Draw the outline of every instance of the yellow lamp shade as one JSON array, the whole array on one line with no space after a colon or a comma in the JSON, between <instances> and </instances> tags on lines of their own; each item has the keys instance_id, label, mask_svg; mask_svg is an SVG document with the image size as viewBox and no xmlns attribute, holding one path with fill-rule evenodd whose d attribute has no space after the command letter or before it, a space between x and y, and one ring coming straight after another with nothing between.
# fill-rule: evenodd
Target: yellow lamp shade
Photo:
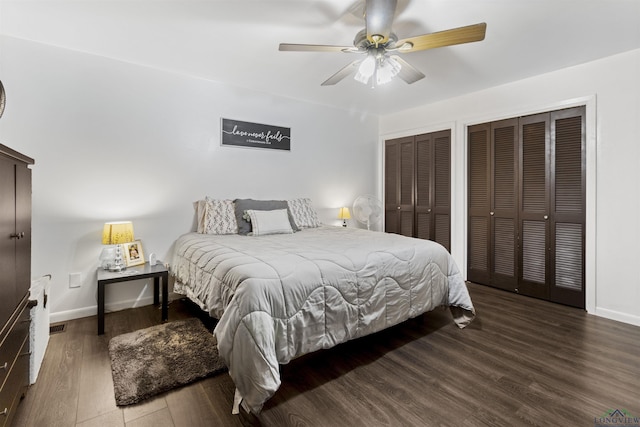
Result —
<instances>
[{"instance_id":1,"label":"yellow lamp shade","mask_svg":"<svg viewBox=\"0 0 640 427\"><path fill-rule=\"evenodd\" d=\"M341 207L339 211L338 219L349 219L351 218L349 209L346 207Z\"/></svg>"},{"instance_id":2,"label":"yellow lamp shade","mask_svg":"<svg viewBox=\"0 0 640 427\"><path fill-rule=\"evenodd\" d=\"M120 244L132 242L135 240L133 226L131 221L121 221L119 222L109 222L104 224L102 239L102 244L109 245Z\"/></svg>"}]
</instances>

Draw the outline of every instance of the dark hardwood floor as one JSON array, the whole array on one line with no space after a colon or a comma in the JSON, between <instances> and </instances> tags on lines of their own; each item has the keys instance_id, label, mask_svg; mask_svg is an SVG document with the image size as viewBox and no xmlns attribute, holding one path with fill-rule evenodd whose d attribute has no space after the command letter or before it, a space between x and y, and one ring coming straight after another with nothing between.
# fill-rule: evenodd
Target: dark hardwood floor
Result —
<instances>
[{"instance_id":1,"label":"dark hardwood floor","mask_svg":"<svg viewBox=\"0 0 640 427\"><path fill-rule=\"evenodd\" d=\"M464 330L458 330L447 310L440 309L377 334L305 356L282 367L282 386L260 414L259 421L265 426L593 426L594 420L614 408L640 417L640 328L590 315L580 310L476 285L470 284L469 288L478 314L474 322ZM159 323L158 307L149 306L107 314L104 336L96 336L96 316L67 322L65 332L52 335L37 383L31 387L19 408L15 421L16 426L239 426L242 420L231 414L234 385L226 373L161 395L136 406L120 408L115 405L107 346L110 337ZM169 320L176 320L198 314L189 303L176 299L170 306Z\"/></svg>"}]
</instances>

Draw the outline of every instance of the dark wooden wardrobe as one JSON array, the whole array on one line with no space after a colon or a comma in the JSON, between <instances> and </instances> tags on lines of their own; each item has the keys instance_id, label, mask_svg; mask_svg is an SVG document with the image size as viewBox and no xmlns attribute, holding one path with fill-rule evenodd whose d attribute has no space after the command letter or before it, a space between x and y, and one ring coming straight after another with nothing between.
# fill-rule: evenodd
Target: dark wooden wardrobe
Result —
<instances>
[{"instance_id":1,"label":"dark wooden wardrobe","mask_svg":"<svg viewBox=\"0 0 640 427\"><path fill-rule=\"evenodd\" d=\"M438 242L450 251L450 167L451 134L450 130L436 132L394 139L385 141L385 231Z\"/></svg>"},{"instance_id":2,"label":"dark wooden wardrobe","mask_svg":"<svg viewBox=\"0 0 640 427\"><path fill-rule=\"evenodd\" d=\"M30 308L28 299L31 277L31 170L28 166L34 163L32 159L0 144L0 333L0 426L10 425L17 406L29 383L29 350Z\"/></svg>"},{"instance_id":3,"label":"dark wooden wardrobe","mask_svg":"<svg viewBox=\"0 0 640 427\"><path fill-rule=\"evenodd\" d=\"M583 308L585 304L584 278L585 244L585 107L577 107L568 109L470 126L468 132L468 280L543 299Z\"/></svg>"}]
</instances>

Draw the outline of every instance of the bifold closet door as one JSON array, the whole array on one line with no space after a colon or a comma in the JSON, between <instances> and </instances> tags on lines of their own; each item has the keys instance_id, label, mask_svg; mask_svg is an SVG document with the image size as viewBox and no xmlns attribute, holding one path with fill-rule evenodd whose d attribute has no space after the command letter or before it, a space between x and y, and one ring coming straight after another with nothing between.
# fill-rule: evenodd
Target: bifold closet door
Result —
<instances>
[{"instance_id":1,"label":"bifold closet door","mask_svg":"<svg viewBox=\"0 0 640 427\"><path fill-rule=\"evenodd\" d=\"M584 106L551 113L551 165L552 175L550 201L550 228L551 244L549 248L551 263L549 271L550 279L550 300L582 308L585 307L585 234L586 190L585 110Z\"/></svg>"},{"instance_id":2,"label":"bifold closet door","mask_svg":"<svg viewBox=\"0 0 640 427\"><path fill-rule=\"evenodd\" d=\"M522 243L520 293L583 308L585 304L584 273L585 245L585 179L586 175L585 138L585 111L583 106L529 117L521 118L521 145L522 167L520 180L522 197L520 214Z\"/></svg>"},{"instance_id":3,"label":"bifold closet door","mask_svg":"<svg viewBox=\"0 0 640 427\"><path fill-rule=\"evenodd\" d=\"M385 141L385 231L402 235L435 241L450 251L450 208L451 204L450 185L450 174L451 130L446 130Z\"/></svg>"},{"instance_id":4,"label":"bifold closet door","mask_svg":"<svg viewBox=\"0 0 640 427\"><path fill-rule=\"evenodd\" d=\"M491 284L490 275L490 196L491 192L490 165L491 124L487 123L468 127L468 249L468 257L467 280L474 282L489 285Z\"/></svg>"},{"instance_id":5,"label":"bifold closet door","mask_svg":"<svg viewBox=\"0 0 640 427\"><path fill-rule=\"evenodd\" d=\"M468 245L469 251L468 280L513 291L517 289L518 224L517 219L518 122L517 118L469 127L469 186Z\"/></svg>"},{"instance_id":6,"label":"bifold closet door","mask_svg":"<svg viewBox=\"0 0 640 427\"><path fill-rule=\"evenodd\" d=\"M490 166L491 186L489 219L490 217L490 279L493 286L513 291L517 291L518 273L518 209L518 119L513 119L491 123Z\"/></svg>"},{"instance_id":7,"label":"bifold closet door","mask_svg":"<svg viewBox=\"0 0 640 427\"><path fill-rule=\"evenodd\" d=\"M416 183L415 206L415 237L436 241L450 251L450 130L415 136L416 154Z\"/></svg>"},{"instance_id":8,"label":"bifold closet door","mask_svg":"<svg viewBox=\"0 0 640 427\"><path fill-rule=\"evenodd\" d=\"M414 236L414 192L415 178L414 136L385 141L385 231L408 236Z\"/></svg>"},{"instance_id":9,"label":"bifold closet door","mask_svg":"<svg viewBox=\"0 0 640 427\"><path fill-rule=\"evenodd\" d=\"M468 280L493 286L531 296L584 308L586 162L585 153L585 107L568 109L468 127Z\"/></svg>"},{"instance_id":10,"label":"bifold closet door","mask_svg":"<svg viewBox=\"0 0 640 427\"><path fill-rule=\"evenodd\" d=\"M523 294L540 298L549 299L548 283L549 247L549 197L550 167L548 154L550 150L549 113L520 118L520 194L519 213L521 252L519 269L520 275L518 291Z\"/></svg>"}]
</instances>

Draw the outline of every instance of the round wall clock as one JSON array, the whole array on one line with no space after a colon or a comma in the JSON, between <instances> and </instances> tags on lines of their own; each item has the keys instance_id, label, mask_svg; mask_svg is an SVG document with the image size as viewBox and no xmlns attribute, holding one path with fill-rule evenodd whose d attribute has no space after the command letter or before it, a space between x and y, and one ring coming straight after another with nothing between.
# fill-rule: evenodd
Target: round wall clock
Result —
<instances>
[{"instance_id":1,"label":"round wall clock","mask_svg":"<svg viewBox=\"0 0 640 427\"><path fill-rule=\"evenodd\" d=\"M6 98L4 88L1 81L0 82L0 117L2 116L5 106Z\"/></svg>"}]
</instances>

